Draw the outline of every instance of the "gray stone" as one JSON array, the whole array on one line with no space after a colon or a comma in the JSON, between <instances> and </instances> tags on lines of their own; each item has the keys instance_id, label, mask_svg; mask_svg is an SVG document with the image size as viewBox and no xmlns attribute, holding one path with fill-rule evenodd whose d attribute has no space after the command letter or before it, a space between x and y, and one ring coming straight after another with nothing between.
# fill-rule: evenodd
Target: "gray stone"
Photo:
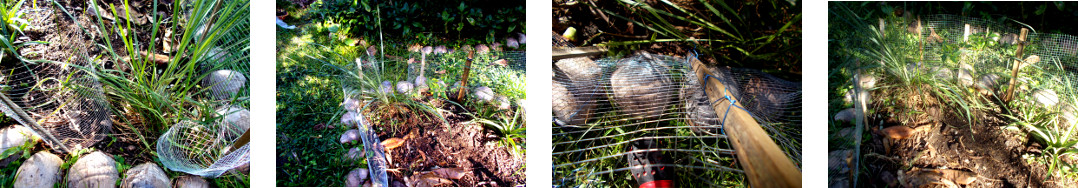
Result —
<instances>
[{"instance_id":1,"label":"gray stone","mask_svg":"<svg viewBox=\"0 0 1078 188\"><path fill-rule=\"evenodd\" d=\"M521 44L526 44L526 35L523 33L518 33L518 42Z\"/></svg>"},{"instance_id":2,"label":"gray stone","mask_svg":"<svg viewBox=\"0 0 1078 188\"><path fill-rule=\"evenodd\" d=\"M429 87L427 84L427 79L423 74L419 74L421 75L417 76L414 82L415 84L415 88L417 92L427 92L429 88Z\"/></svg>"},{"instance_id":3,"label":"gray stone","mask_svg":"<svg viewBox=\"0 0 1078 188\"><path fill-rule=\"evenodd\" d=\"M92 187L96 188L101 187L114 187L119 177L115 162L112 157L104 153L97 151L83 156L76 162L72 165L68 171L66 181L68 187Z\"/></svg>"},{"instance_id":4,"label":"gray stone","mask_svg":"<svg viewBox=\"0 0 1078 188\"><path fill-rule=\"evenodd\" d=\"M203 83L204 87L209 87L210 94L213 99L220 100L230 99L239 93L242 88L246 86L247 78L240 72L229 70L219 70L212 72L204 78Z\"/></svg>"},{"instance_id":5,"label":"gray stone","mask_svg":"<svg viewBox=\"0 0 1078 188\"><path fill-rule=\"evenodd\" d=\"M861 84L861 87L865 89L870 89L875 87L877 81L877 77L867 74L858 74L858 78Z\"/></svg>"},{"instance_id":6,"label":"gray stone","mask_svg":"<svg viewBox=\"0 0 1078 188\"><path fill-rule=\"evenodd\" d=\"M348 111L358 111L361 106L360 101L360 100L352 98L353 97L345 97L343 103L342 101L342 106Z\"/></svg>"},{"instance_id":7,"label":"gray stone","mask_svg":"<svg viewBox=\"0 0 1078 188\"><path fill-rule=\"evenodd\" d=\"M988 74L980 77L980 78L976 84L975 87L980 90L987 91L995 91L996 86L998 86L1000 78L998 75L992 74Z\"/></svg>"},{"instance_id":8,"label":"gray stone","mask_svg":"<svg viewBox=\"0 0 1078 188\"><path fill-rule=\"evenodd\" d=\"M489 53L490 52L490 48L484 44L479 44L475 46L476 53L477 52L479 54Z\"/></svg>"},{"instance_id":9,"label":"gray stone","mask_svg":"<svg viewBox=\"0 0 1078 188\"><path fill-rule=\"evenodd\" d=\"M433 53L438 54L448 53L448 48L446 46L442 45L434 47Z\"/></svg>"},{"instance_id":10,"label":"gray stone","mask_svg":"<svg viewBox=\"0 0 1078 188\"><path fill-rule=\"evenodd\" d=\"M361 117L358 112L352 111L348 111L348 112L341 116L341 122L344 126L349 127L353 127L357 126L356 118Z\"/></svg>"},{"instance_id":11,"label":"gray stone","mask_svg":"<svg viewBox=\"0 0 1078 188\"><path fill-rule=\"evenodd\" d=\"M1078 123L1078 119L1076 119L1076 115L1078 115L1078 109L1075 108L1074 105L1070 104L1064 104L1061 108L1061 115L1064 120L1069 124L1074 124Z\"/></svg>"},{"instance_id":12,"label":"gray stone","mask_svg":"<svg viewBox=\"0 0 1078 188\"><path fill-rule=\"evenodd\" d=\"M61 180L60 167L64 161L58 156L47 151L40 151L28 159L19 167L14 184L15 188L55 187L53 186Z\"/></svg>"},{"instance_id":13,"label":"gray stone","mask_svg":"<svg viewBox=\"0 0 1078 188\"><path fill-rule=\"evenodd\" d=\"M173 182L173 188L210 188L209 183L204 179L198 176L186 175L175 178L172 182Z\"/></svg>"},{"instance_id":14,"label":"gray stone","mask_svg":"<svg viewBox=\"0 0 1078 188\"><path fill-rule=\"evenodd\" d=\"M829 160L828 170L830 175L844 174L849 172L851 167L849 166L850 164L845 160L850 157L851 157L853 153L852 150L837 150L829 152L828 162Z\"/></svg>"},{"instance_id":15,"label":"gray stone","mask_svg":"<svg viewBox=\"0 0 1078 188\"><path fill-rule=\"evenodd\" d=\"M488 102L494 99L495 94L493 90L490 88L485 86L481 86L474 89L474 91L473 96L474 94L475 98L481 101Z\"/></svg>"},{"instance_id":16,"label":"gray stone","mask_svg":"<svg viewBox=\"0 0 1078 188\"><path fill-rule=\"evenodd\" d=\"M125 174L126 178L122 181L121 186L123 188L158 188L169 187L171 183L168 177L160 167L153 163L144 163L142 164L130 169Z\"/></svg>"}]
</instances>

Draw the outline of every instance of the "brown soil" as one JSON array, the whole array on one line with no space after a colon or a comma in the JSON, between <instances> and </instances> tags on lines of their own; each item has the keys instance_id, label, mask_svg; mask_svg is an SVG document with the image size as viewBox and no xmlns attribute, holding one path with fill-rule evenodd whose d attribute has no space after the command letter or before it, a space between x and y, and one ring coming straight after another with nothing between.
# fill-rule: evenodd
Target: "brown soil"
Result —
<instances>
[{"instance_id":1,"label":"brown soil","mask_svg":"<svg viewBox=\"0 0 1078 188\"><path fill-rule=\"evenodd\" d=\"M442 114L449 123L444 124L434 115L412 115L425 113L412 110L400 105L388 106L377 106L367 109L381 109L376 116L369 116L373 125L379 129L379 138L383 141L390 138L404 138L404 144L386 153L391 159L389 166L391 181L403 181L405 176L411 177L412 174L439 168L465 168L469 173L459 180L452 180L453 184L444 186L477 187L523 185L525 181L524 156L515 157L504 147L497 144L498 135L476 123L470 123L471 117L462 114L465 110L455 105L450 105L444 102L435 101L436 107L445 110ZM364 114L372 114L371 110L367 110Z\"/></svg>"},{"instance_id":2,"label":"brown soil","mask_svg":"<svg viewBox=\"0 0 1078 188\"><path fill-rule=\"evenodd\" d=\"M964 116L958 116L959 112L949 109L941 109L940 101L928 94L921 94L916 91L877 91L876 96L907 95L905 96L893 96L895 103L882 102L892 100L877 100L872 106L890 106L894 108L881 108L873 114L868 115L868 124L865 131L873 135L861 144L862 161L860 185L870 187L885 187L890 183L896 183L894 178L899 173L911 174L916 169L948 169L975 173L977 179L966 187L1071 187L1078 186L1078 180L1046 177L1047 166L1039 162L1030 163L1021 156L1028 154L1040 157L1039 147L1018 131L1005 130L1006 118L995 114L1006 114L1000 111L994 97L989 97L982 102L992 105L988 110L973 112L976 119L971 126ZM890 143L890 152L887 151L885 138L879 135L879 129L891 126L906 126L920 131L907 138ZM925 178L913 174L905 179ZM943 186L937 183L929 186Z\"/></svg>"}]
</instances>

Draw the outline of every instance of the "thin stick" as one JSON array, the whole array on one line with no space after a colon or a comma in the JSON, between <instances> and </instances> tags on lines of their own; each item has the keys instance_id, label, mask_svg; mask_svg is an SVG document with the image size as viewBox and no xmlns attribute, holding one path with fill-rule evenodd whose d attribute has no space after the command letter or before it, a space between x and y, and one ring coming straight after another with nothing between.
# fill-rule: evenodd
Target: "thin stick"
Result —
<instances>
[{"instance_id":1,"label":"thin stick","mask_svg":"<svg viewBox=\"0 0 1078 188\"><path fill-rule=\"evenodd\" d=\"M234 151L238 149L243 146L248 144L250 140L250 132L249 127L243 134L233 145L229 152Z\"/></svg>"}]
</instances>

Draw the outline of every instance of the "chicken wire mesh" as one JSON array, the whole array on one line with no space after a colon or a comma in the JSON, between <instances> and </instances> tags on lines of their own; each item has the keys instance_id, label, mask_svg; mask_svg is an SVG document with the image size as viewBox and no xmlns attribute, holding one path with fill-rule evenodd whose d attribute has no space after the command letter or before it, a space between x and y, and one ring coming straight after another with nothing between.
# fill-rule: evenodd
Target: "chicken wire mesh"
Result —
<instances>
[{"instance_id":1,"label":"chicken wire mesh","mask_svg":"<svg viewBox=\"0 0 1078 188\"><path fill-rule=\"evenodd\" d=\"M250 159L249 144L245 144L234 150L232 143L241 136L244 132L234 131L234 125L225 123L205 124L188 121L182 121L170 127L168 131L159 137L156 147L161 163L169 169L206 177L216 177L232 169L249 163Z\"/></svg>"},{"instance_id":2,"label":"chicken wire mesh","mask_svg":"<svg viewBox=\"0 0 1078 188\"><path fill-rule=\"evenodd\" d=\"M204 45L205 49L195 61L204 76L199 84L202 88L200 96L208 101L206 108L215 108L212 121L206 122L183 121L175 124L159 137L156 146L161 163L168 169L206 177L217 177L230 170L249 165L250 159L249 142L233 148L243 134L251 130L249 122L250 112L245 107L249 102L249 85L248 81L250 61L249 15L249 1L233 1L219 2L197 1L192 3L203 4L202 9L192 9L193 14L207 14L216 15L215 19L232 22L211 22L203 19L197 24L187 24L197 28L193 36L201 39L192 41L195 45ZM215 4L219 6L234 6L233 12L223 12L218 9L210 9L206 3Z\"/></svg>"},{"instance_id":3,"label":"chicken wire mesh","mask_svg":"<svg viewBox=\"0 0 1078 188\"><path fill-rule=\"evenodd\" d=\"M4 114L31 128L31 124L39 124L43 130L34 130L38 135L42 135L51 147L62 152L69 152L90 147L105 137L112 127L111 112L103 93L101 85L96 78L81 70L53 63L20 63L0 65L0 70L4 73L0 78L0 92L13 102L11 107L6 103L1 104ZM30 119L19 118L16 111L24 111Z\"/></svg>"},{"instance_id":4,"label":"chicken wire mesh","mask_svg":"<svg viewBox=\"0 0 1078 188\"><path fill-rule=\"evenodd\" d=\"M722 130L723 116L716 113L705 93L701 80L694 75L686 58L640 53L627 58L607 58L594 61L586 57L562 59L554 63L552 98L554 128L553 133L554 185L567 187L617 185L629 186L621 178L638 165L632 165L625 160L641 154L663 156L650 167L671 167L675 169L673 176L681 178L679 182L701 182L705 186L731 186L730 182L743 181L743 172L737 164L735 153ZM800 84L782 80L759 71L716 67L711 69L714 78L709 81L722 81L743 105L785 151L790 159L800 165Z\"/></svg>"}]
</instances>

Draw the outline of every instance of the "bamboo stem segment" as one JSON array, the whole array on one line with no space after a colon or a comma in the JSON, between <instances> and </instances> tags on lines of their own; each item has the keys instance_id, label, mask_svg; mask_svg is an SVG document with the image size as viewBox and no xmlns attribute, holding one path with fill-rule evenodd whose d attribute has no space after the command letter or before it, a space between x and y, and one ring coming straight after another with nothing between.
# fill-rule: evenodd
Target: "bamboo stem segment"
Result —
<instances>
[{"instance_id":1,"label":"bamboo stem segment","mask_svg":"<svg viewBox=\"0 0 1078 188\"><path fill-rule=\"evenodd\" d=\"M1012 73L1008 88L1007 93L1004 97L1003 100L1008 102L1012 101L1017 78L1018 78L1019 69L1022 63L1024 63L1022 59L1026 40L1028 33L1028 28L1022 28L1020 33L1021 33L1018 39L1018 48L1016 54L1016 60L1012 67Z\"/></svg>"},{"instance_id":2,"label":"bamboo stem segment","mask_svg":"<svg viewBox=\"0 0 1078 188\"><path fill-rule=\"evenodd\" d=\"M463 101L463 100L467 86L470 69L472 63L474 52L475 51L469 51L468 58L467 58L461 82L461 89L460 87L458 93L457 97L457 101Z\"/></svg>"},{"instance_id":3,"label":"bamboo stem segment","mask_svg":"<svg viewBox=\"0 0 1078 188\"><path fill-rule=\"evenodd\" d=\"M711 101L720 101L712 104L716 113L726 116L723 128L735 150L739 163L744 171L752 187L802 187L802 181L801 172L780 148L746 111L735 108L727 108L731 105L742 106L725 89L724 85L720 82L707 76L712 74L699 59L691 58L691 64L694 71L701 80L713 79L709 81L703 81L706 93ZM729 97L733 100L720 100Z\"/></svg>"}]
</instances>

